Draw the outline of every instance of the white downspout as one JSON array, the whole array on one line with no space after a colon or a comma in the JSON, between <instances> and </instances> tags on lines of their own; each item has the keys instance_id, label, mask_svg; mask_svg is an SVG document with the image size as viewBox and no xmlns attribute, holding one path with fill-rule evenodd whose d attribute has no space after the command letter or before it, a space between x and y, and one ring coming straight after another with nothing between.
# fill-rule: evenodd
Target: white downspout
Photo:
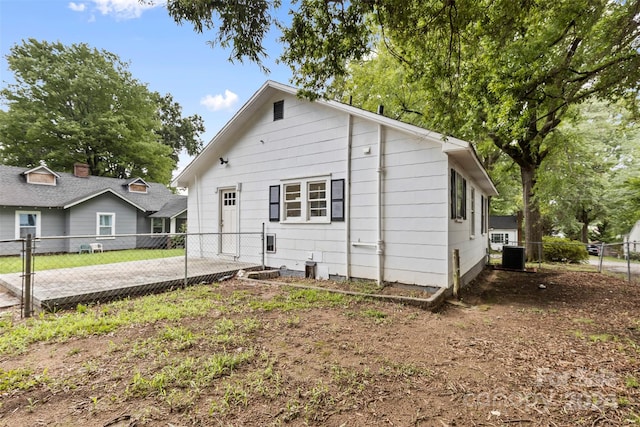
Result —
<instances>
[{"instance_id":1,"label":"white downspout","mask_svg":"<svg viewBox=\"0 0 640 427\"><path fill-rule=\"evenodd\" d=\"M350 240L351 242L350 233L350 197L351 175L352 140L353 119L351 114L348 115L347 134L347 154L346 165L347 163L346 172L346 187L343 194L345 206L344 205L345 213L344 211L345 219L345 236L346 234L345 243L346 246L345 251L346 275L347 280L351 280L351 247Z\"/></svg>"},{"instance_id":2,"label":"white downspout","mask_svg":"<svg viewBox=\"0 0 640 427\"><path fill-rule=\"evenodd\" d=\"M378 124L378 139L377 143L378 147L377 157L377 242L376 246L378 274L378 278L377 282L379 286L383 286L384 276L384 253L383 230L383 207L382 203L383 179L383 128L381 124ZM379 115L383 112L379 109Z\"/></svg>"},{"instance_id":3,"label":"white downspout","mask_svg":"<svg viewBox=\"0 0 640 427\"><path fill-rule=\"evenodd\" d=\"M200 192L201 190L197 174L195 175L196 193L196 205L198 230L199 250L199 256L202 257L203 251L202 232L203 234L202 226L201 213Z\"/></svg>"}]
</instances>

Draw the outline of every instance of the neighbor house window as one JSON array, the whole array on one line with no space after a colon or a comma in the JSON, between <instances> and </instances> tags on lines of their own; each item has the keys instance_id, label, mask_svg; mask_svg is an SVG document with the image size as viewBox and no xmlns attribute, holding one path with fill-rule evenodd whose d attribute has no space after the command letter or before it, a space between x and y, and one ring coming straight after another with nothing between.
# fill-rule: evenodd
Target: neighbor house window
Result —
<instances>
[{"instance_id":1,"label":"neighbor house window","mask_svg":"<svg viewBox=\"0 0 640 427\"><path fill-rule=\"evenodd\" d=\"M107 238L111 237L115 235L115 213L97 213L97 229L96 234L101 238Z\"/></svg>"},{"instance_id":2,"label":"neighbor house window","mask_svg":"<svg viewBox=\"0 0 640 427\"><path fill-rule=\"evenodd\" d=\"M16 211L16 239L22 239L26 238L29 233L34 237L40 237L40 212L34 211Z\"/></svg>"},{"instance_id":3,"label":"neighbor house window","mask_svg":"<svg viewBox=\"0 0 640 427\"><path fill-rule=\"evenodd\" d=\"M165 218L151 218L151 233L155 234L164 233L165 231Z\"/></svg>"},{"instance_id":4,"label":"neighbor house window","mask_svg":"<svg viewBox=\"0 0 640 427\"><path fill-rule=\"evenodd\" d=\"M504 244L508 244L509 242L509 238L508 234L498 233L492 233L491 236L491 242L493 243Z\"/></svg>"},{"instance_id":5,"label":"neighbor house window","mask_svg":"<svg viewBox=\"0 0 640 427\"><path fill-rule=\"evenodd\" d=\"M457 220L462 220L466 219L466 180L458 172L451 168L451 218Z\"/></svg>"},{"instance_id":6,"label":"neighbor house window","mask_svg":"<svg viewBox=\"0 0 640 427\"><path fill-rule=\"evenodd\" d=\"M280 120L284 118L284 100L276 101L273 105L273 120L275 121Z\"/></svg>"},{"instance_id":7,"label":"neighbor house window","mask_svg":"<svg viewBox=\"0 0 640 427\"><path fill-rule=\"evenodd\" d=\"M269 186L269 221L280 221L280 213L284 222L327 222L331 219L337 221L343 221L344 211L344 180L336 180L332 181L324 177L297 180L283 183L282 186ZM336 207L336 213L340 217L333 218L331 214L332 206ZM329 188L334 192L335 196L329 194Z\"/></svg>"}]
</instances>

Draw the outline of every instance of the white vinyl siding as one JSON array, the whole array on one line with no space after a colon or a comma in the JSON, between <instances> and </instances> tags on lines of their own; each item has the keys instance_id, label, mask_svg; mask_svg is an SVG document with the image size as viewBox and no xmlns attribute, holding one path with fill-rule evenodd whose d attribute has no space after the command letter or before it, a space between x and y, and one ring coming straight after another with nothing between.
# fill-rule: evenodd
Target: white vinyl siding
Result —
<instances>
[{"instance_id":1,"label":"white vinyl siding","mask_svg":"<svg viewBox=\"0 0 640 427\"><path fill-rule=\"evenodd\" d=\"M464 175L465 167L450 160L443 150L441 141L431 140L385 126L381 130L377 122L354 115L350 119L346 113L285 94L286 119L273 121L273 103L283 99L282 93L275 93L241 119L246 122L241 128L233 127L216 142L220 148L210 151L211 162L201 158L189 183L189 232L216 232L220 222L219 189L241 185L237 196L243 203L238 215L238 232L261 230L264 223L266 235L277 236L277 251L273 254L270 236L265 244L265 263L270 266L304 272L306 262L316 262L318 275L338 275L372 279L377 278L378 200L382 200L382 242L384 254L384 281L444 287L448 286L451 247L461 248L462 257L461 268L463 275L485 255L488 239L469 239L470 224L450 219L450 171L454 168ZM187 237L189 256L217 256L216 248L198 245L195 238ZM379 197L377 182L379 171L377 143L382 140L382 183ZM221 167L217 159L221 156L233 159L233 167ZM240 260L252 256L249 247L240 245ZM484 194L470 176L460 176L474 186L477 195ZM346 266L347 258L351 261L349 271Z\"/></svg>"}]
</instances>

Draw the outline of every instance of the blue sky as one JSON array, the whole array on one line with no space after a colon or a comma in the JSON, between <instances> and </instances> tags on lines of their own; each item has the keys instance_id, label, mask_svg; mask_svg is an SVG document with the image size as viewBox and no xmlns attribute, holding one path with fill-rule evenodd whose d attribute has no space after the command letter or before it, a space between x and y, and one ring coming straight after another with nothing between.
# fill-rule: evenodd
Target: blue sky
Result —
<instances>
[{"instance_id":1,"label":"blue sky","mask_svg":"<svg viewBox=\"0 0 640 427\"><path fill-rule=\"evenodd\" d=\"M272 73L266 75L257 65L250 63L241 64L228 62L229 51L211 47L205 42L213 38L213 33L198 34L187 24L179 26L169 16L164 6L144 7L136 0L77 0L72 2L63 0L0 0L0 79L3 88L12 80L12 74L8 69L5 57L12 46L27 38L67 44L82 43L114 53L129 64L132 75L140 81L147 84L149 89L163 94L170 93L183 108L183 115L199 114L205 120L206 132L201 137L206 144L267 79L288 83L291 75L289 68L275 62L283 47L276 42L277 34L275 30L265 45L269 56L265 63ZM181 169L190 160L184 155L180 163Z\"/></svg>"}]
</instances>

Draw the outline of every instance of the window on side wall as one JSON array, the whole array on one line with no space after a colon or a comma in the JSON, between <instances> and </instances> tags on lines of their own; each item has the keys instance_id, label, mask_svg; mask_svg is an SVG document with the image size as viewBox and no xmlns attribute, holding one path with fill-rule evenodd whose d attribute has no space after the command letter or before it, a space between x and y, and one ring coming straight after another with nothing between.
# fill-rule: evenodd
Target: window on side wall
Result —
<instances>
[{"instance_id":1,"label":"window on side wall","mask_svg":"<svg viewBox=\"0 0 640 427\"><path fill-rule=\"evenodd\" d=\"M97 227L96 234L99 238L103 239L110 238L114 238L115 234L115 213L102 213L98 212L97 215Z\"/></svg>"},{"instance_id":2,"label":"window on side wall","mask_svg":"<svg viewBox=\"0 0 640 427\"><path fill-rule=\"evenodd\" d=\"M470 232L471 238L475 237L476 232L475 209L475 190L472 186L470 193Z\"/></svg>"},{"instance_id":3,"label":"window on side wall","mask_svg":"<svg viewBox=\"0 0 640 427\"><path fill-rule=\"evenodd\" d=\"M344 221L344 180L331 180L327 177L316 177L297 180L289 180L284 182L279 186L269 186L269 220L294 223L319 222Z\"/></svg>"},{"instance_id":4,"label":"window on side wall","mask_svg":"<svg viewBox=\"0 0 640 427\"><path fill-rule=\"evenodd\" d=\"M16 239L22 239L26 238L28 234L31 234L33 238L40 237L40 212L36 211L16 211Z\"/></svg>"},{"instance_id":5,"label":"window on side wall","mask_svg":"<svg viewBox=\"0 0 640 427\"><path fill-rule=\"evenodd\" d=\"M481 234L486 234L487 230L487 225L486 221L488 208L488 199L482 195L481 198Z\"/></svg>"},{"instance_id":6,"label":"window on side wall","mask_svg":"<svg viewBox=\"0 0 640 427\"><path fill-rule=\"evenodd\" d=\"M157 234L164 233L165 231L165 218L151 218L151 233L153 234Z\"/></svg>"},{"instance_id":7,"label":"window on side wall","mask_svg":"<svg viewBox=\"0 0 640 427\"><path fill-rule=\"evenodd\" d=\"M451 169L451 219L458 221L466 220L466 205L467 201L466 196L466 181L455 169Z\"/></svg>"}]
</instances>

